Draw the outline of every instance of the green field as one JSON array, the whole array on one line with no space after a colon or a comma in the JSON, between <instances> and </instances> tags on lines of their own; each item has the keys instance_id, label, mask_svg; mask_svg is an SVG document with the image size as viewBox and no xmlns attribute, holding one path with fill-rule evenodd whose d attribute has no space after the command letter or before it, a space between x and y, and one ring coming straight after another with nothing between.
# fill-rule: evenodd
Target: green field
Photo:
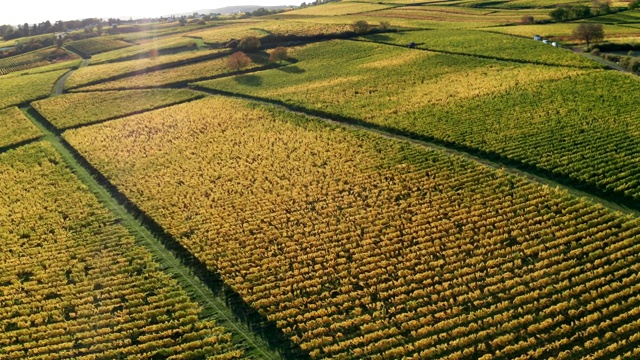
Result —
<instances>
[{"instance_id":1,"label":"green field","mask_svg":"<svg viewBox=\"0 0 640 360\"><path fill-rule=\"evenodd\" d=\"M484 31L468 30L434 30L432 31L415 31L396 34L373 35L363 38L368 41L405 46L410 42L414 41L419 49L469 55L536 64L555 65L588 68L596 68L600 66L591 61L569 51L552 47L541 42L523 38Z\"/></svg>"},{"instance_id":2,"label":"green field","mask_svg":"<svg viewBox=\"0 0 640 360\"><path fill-rule=\"evenodd\" d=\"M0 359L462 359L466 360L583 359L640 359L640 76L585 51L585 40L571 36L582 22L603 24L603 38L593 38L591 46L626 54L640 38L640 13L623 1L610 2L611 14L557 23L550 15L557 7L578 4L601 9L597 2L560 0L342 0L269 13L197 14L155 19L101 20L65 33L63 47L38 48L54 38L47 34L0 42L3 54L25 53L0 60L0 186ZM40 33L47 24L37 24L21 32ZM534 34L558 43L557 47L533 40ZM250 36L261 40L257 48L244 47ZM632 69L631 58L623 57L619 64Z\"/></svg>"},{"instance_id":3,"label":"green field","mask_svg":"<svg viewBox=\"0 0 640 360\"><path fill-rule=\"evenodd\" d=\"M67 70L59 70L39 74L25 75L18 73L0 76L0 109L21 104L30 101L47 97L51 92L55 83Z\"/></svg>"}]
</instances>

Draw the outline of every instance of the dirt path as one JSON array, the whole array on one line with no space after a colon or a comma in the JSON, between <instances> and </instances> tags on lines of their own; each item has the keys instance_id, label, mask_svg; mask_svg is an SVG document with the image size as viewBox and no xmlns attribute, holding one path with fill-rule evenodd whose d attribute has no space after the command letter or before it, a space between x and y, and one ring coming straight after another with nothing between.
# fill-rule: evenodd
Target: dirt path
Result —
<instances>
[{"instance_id":1,"label":"dirt path","mask_svg":"<svg viewBox=\"0 0 640 360\"><path fill-rule=\"evenodd\" d=\"M66 82L68 79L77 69L73 70L71 70L58 79L54 86L51 96L55 96L64 94L64 89ZM88 59L84 59L81 63L78 69L88 65L89 61Z\"/></svg>"},{"instance_id":2,"label":"dirt path","mask_svg":"<svg viewBox=\"0 0 640 360\"><path fill-rule=\"evenodd\" d=\"M592 60L597 62L610 68L623 72L632 73L629 70L613 62L604 59L598 56L593 55L574 48L574 49L571 50L575 53Z\"/></svg>"}]
</instances>

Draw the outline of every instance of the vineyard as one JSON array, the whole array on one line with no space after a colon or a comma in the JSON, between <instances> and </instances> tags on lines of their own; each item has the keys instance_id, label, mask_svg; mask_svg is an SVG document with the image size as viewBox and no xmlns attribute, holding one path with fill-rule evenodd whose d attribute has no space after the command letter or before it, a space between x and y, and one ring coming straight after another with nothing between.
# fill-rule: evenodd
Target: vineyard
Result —
<instances>
[{"instance_id":1,"label":"vineyard","mask_svg":"<svg viewBox=\"0 0 640 360\"><path fill-rule=\"evenodd\" d=\"M308 16L339 16L379 10L389 8L389 6L378 3L371 3L369 4L357 2L339 2L335 3L330 3L323 6L314 6L285 13L284 16L292 16L296 17L301 15Z\"/></svg>"},{"instance_id":2,"label":"vineyard","mask_svg":"<svg viewBox=\"0 0 640 360\"><path fill-rule=\"evenodd\" d=\"M95 85L82 87L73 91L88 91L107 90L130 89L149 88L165 86L180 83L185 84L189 82L193 82L218 77L229 73L230 71L226 65L229 57L222 57L222 58L210 60L182 66L177 68L172 68L150 72L138 75L126 77L118 80L102 82ZM258 63L252 63L243 70L250 70L259 67Z\"/></svg>"},{"instance_id":3,"label":"vineyard","mask_svg":"<svg viewBox=\"0 0 640 360\"><path fill-rule=\"evenodd\" d=\"M181 65L185 65L194 62L201 61L218 54L222 50L208 50L204 51L185 52L176 54L166 55L156 58L145 58L134 60L120 62L99 64L81 68L72 75L67 83L67 89L73 89L86 85L98 83L102 81L119 77L124 77L152 71L165 67L173 67Z\"/></svg>"},{"instance_id":4,"label":"vineyard","mask_svg":"<svg viewBox=\"0 0 640 360\"><path fill-rule=\"evenodd\" d=\"M497 27L482 29L518 36L523 36L529 38L533 38L534 35L539 35L546 38L566 41L570 41L572 32L578 25L574 23L560 23L558 24L528 25L509 27ZM640 34L640 28L635 28L627 26L611 25L603 25L605 35L605 39L614 39L623 36L633 36L637 38Z\"/></svg>"},{"instance_id":5,"label":"vineyard","mask_svg":"<svg viewBox=\"0 0 640 360\"><path fill-rule=\"evenodd\" d=\"M91 38L75 41L66 46L78 52L89 55L93 55L131 46L133 44L111 37L100 37L96 38Z\"/></svg>"},{"instance_id":6,"label":"vineyard","mask_svg":"<svg viewBox=\"0 0 640 360\"><path fill-rule=\"evenodd\" d=\"M32 106L41 114L47 118L56 128L61 129L112 119L135 113L146 111L192 100L202 96L192 91L184 90L154 89L156 90L136 90L109 92L74 93L33 102Z\"/></svg>"},{"instance_id":7,"label":"vineyard","mask_svg":"<svg viewBox=\"0 0 640 360\"><path fill-rule=\"evenodd\" d=\"M625 1L513 0L346 0L308 3L293 10L180 16L113 23L114 19L64 32L63 50L52 47L34 51L36 39L56 40L49 33L0 42L0 51L25 52L0 61L0 359L461 359L468 360L583 359L640 359L640 84L638 77L598 63L572 35L580 23L603 24L604 38L591 41L606 54L605 43L634 44L640 36L639 13ZM549 13L565 5L608 9L607 14L557 23ZM533 39L534 34L560 43L558 48ZM2 36L18 29L1 26Z\"/></svg>"},{"instance_id":8,"label":"vineyard","mask_svg":"<svg viewBox=\"0 0 640 360\"><path fill-rule=\"evenodd\" d=\"M343 24L322 24L313 22L293 21L285 21L267 20L265 21L255 21L224 26L193 32L190 36L201 38L205 43L216 44L223 44L228 42L233 39L240 39L247 36L254 36L262 39L268 35L275 36L285 36L289 35L302 36L335 35L352 29L347 23Z\"/></svg>"},{"instance_id":9,"label":"vineyard","mask_svg":"<svg viewBox=\"0 0 640 360\"><path fill-rule=\"evenodd\" d=\"M585 68L599 68L597 64L569 51L551 47L541 42L535 42L531 40L512 36L473 30L433 30L387 35L383 42L403 46L412 41L417 44L417 48L440 52L460 54L501 59L503 60L537 64ZM365 38L371 41L377 41L376 34Z\"/></svg>"},{"instance_id":10,"label":"vineyard","mask_svg":"<svg viewBox=\"0 0 640 360\"><path fill-rule=\"evenodd\" d=\"M0 149L5 147L14 145L26 141L38 138L42 135L38 129L31 123L19 109L15 107L0 110L0 129L2 129L2 136L0 139Z\"/></svg>"},{"instance_id":11,"label":"vineyard","mask_svg":"<svg viewBox=\"0 0 640 360\"><path fill-rule=\"evenodd\" d=\"M69 170L52 147L44 143L37 143L0 155L0 176L3 186L1 201L0 231L3 249L0 259L0 301L3 305L0 311L0 355L5 359L15 359L41 357L62 359L75 358L81 359L161 356L182 359L216 355L226 359L240 358L243 352L230 343L230 334L210 320L198 319L202 309L152 260L148 251L136 244L130 235Z\"/></svg>"},{"instance_id":12,"label":"vineyard","mask_svg":"<svg viewBox=\"0 0 640 360\"><path fill-rule=\"evenodd\" d=\"M92 60L91 63L95 65L109 62L122 61L122 59L132 59L136 57L144 58L148 57L156 51L160 53L169 49L193 48L194 40L185 38L180 36L174 36L172 37L158 39L154 41L137 45L135 45L99 54L92 56Z\"/></svg>"},{"instance_id":13,"label":"vineyard","mask_svg":"<svg viewBox=\"0 0 640 360\"><path fill-rule=\"evenodd\" d=\"M38 74L26 75L12 74L0 76L0 109L47 97L50 93L56 80L68 71L66 69Z\"/></svg>"},{"instance_id":14,"label":"vineyard","mask_svg":"<svg viewBox=\"0 0 640 360\"><path fill-rule=\"evenodd\" d=\"M331 44L313 45L293 51L300 61L294 65L304 71L284 73L278 69L260 72L261 87L246 85L234 79L218 79L198 84L207 88L261 97L317 112L351 119L398 132L454 144L553 173L630 200L640 199L639 173L636 161L640 147L637 136L640 112L634 105L637 95L638 81L629 75L575 68L512 64L506 62L426 52L407 49L388 49L383 45L336 41ZM344 66L325 69L325 63L340 58ZM619 94L614 97L604 95L610 91Z\"/></svg>"},{"instance_id":15,"label":"vineyard","mask_svg":"<svg viewBox=\"0 0 640 360\"><path fill-rule=\"evenodd\" d=\"M73 57L64 50L56 48L48 48L39 50L20 55L9 57L8 58L0 59L0 76L10 73L48 65L57 60L71 58Z\"/></svg>"},{"instance_id":16,"label":"vineyard","mask_svg":"<svg viewBox=\"0 0 640 360\"><path fill-rule=\"evenodd\" d=\"M68 132L64 136L134 201L190 250L224 277L248 302L263 312L314 358L474 357L496 354L499 358L532 357L637 356L640 330L637 313L640 290L638 253L640 226L637 218L625 217L566 194L453 157L369 135L321 125L307 119L218 97L189 104Z\"/></svg>"}]
</instances>

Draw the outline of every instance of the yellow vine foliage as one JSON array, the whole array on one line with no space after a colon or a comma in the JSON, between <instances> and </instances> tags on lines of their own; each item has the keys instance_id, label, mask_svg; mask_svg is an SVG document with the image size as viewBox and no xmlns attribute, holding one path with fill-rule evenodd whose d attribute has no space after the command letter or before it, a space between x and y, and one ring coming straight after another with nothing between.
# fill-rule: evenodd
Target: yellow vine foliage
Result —
<instances>
[{"instance_id":1,"label":"yellow vine foliage","mask_svg":"<svg viewBox=\"0 0 640 360\"><path fill-rule=\"evenodd\" d=\"M640 223L637 218L625 217L562 192L455 157L357 131L323 125L306 118L236 100L215 97L64 133L65 138L132 200L251 303L314 358L461 358L585 356L598 349L603 359L623 348L632 355L635 345L625 348L617 339L631 339L640 329L637 315L640 303ZM620 332L604 337L607 332L620 328Z\"/></svg>"},{"instance_id":2,"label":"yellow vine foliage","mask_svg":"<svg viewBox=\"0 0 640 360\"><path fill-rule=\"evenodd\" d=\"M2 135L0 138L0 148L36 138L42 135L42 134L35 125L31 123L21 111L16 107L12 107L6 109L0 110L0 129L2 129Z\"/></svg>"},{"instance_id":3,"label":"yellow vine foliage","mask_svg":"<svg viewBox=\"0 0 640 360\"><path fill-rule=\"evenodd\" d=\"M236 354L228 358L242 357L230 340L230 334L210 320L199 320L201 309L170 275L165 274L146 249L136 243L129 233L64 164L63 160L50 143L37 142L0 154L0 236L2 243L0 258L0 352L2 359L43 357L52 358L148 358L161 351L167 355L183 353L183 349L200 350L203 356ZM205 340L208 344L217 343L217 347L205 346Z\"/></svg>"}]
</instances>

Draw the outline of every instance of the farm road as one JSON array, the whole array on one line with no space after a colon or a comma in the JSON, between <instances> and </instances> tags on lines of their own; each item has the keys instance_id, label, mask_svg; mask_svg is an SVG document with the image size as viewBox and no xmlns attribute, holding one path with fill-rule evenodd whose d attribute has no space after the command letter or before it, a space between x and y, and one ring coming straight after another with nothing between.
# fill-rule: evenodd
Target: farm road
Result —
<instances>
[{"instance_id":1,"label":"farm road","mask_svg":"<svg viewBox=\"0 0 640 360\"><path fill-rule=\"evenodd\" d=\"M598 56L593 55L574 49L573 52L592 60L597 62L610 68L623 72L630 72L629 70L613 62L604 59Z\"/></svg>"},{"instance_id":2,"label":"farm road","mask_svg":"<svg viewBox=\"0 0 640 360\"><path fill-rule=\"evenodd\" d=\"M51 95L54 96L61 95L64 93L64 89L66 82L68 79L77 69L75 70L71 70L58 79L54 86L53 90ZM89 64L89 59L83 59L83 60L78 68L78 69L85 66Z\"/></svg>"}]
</instances>

